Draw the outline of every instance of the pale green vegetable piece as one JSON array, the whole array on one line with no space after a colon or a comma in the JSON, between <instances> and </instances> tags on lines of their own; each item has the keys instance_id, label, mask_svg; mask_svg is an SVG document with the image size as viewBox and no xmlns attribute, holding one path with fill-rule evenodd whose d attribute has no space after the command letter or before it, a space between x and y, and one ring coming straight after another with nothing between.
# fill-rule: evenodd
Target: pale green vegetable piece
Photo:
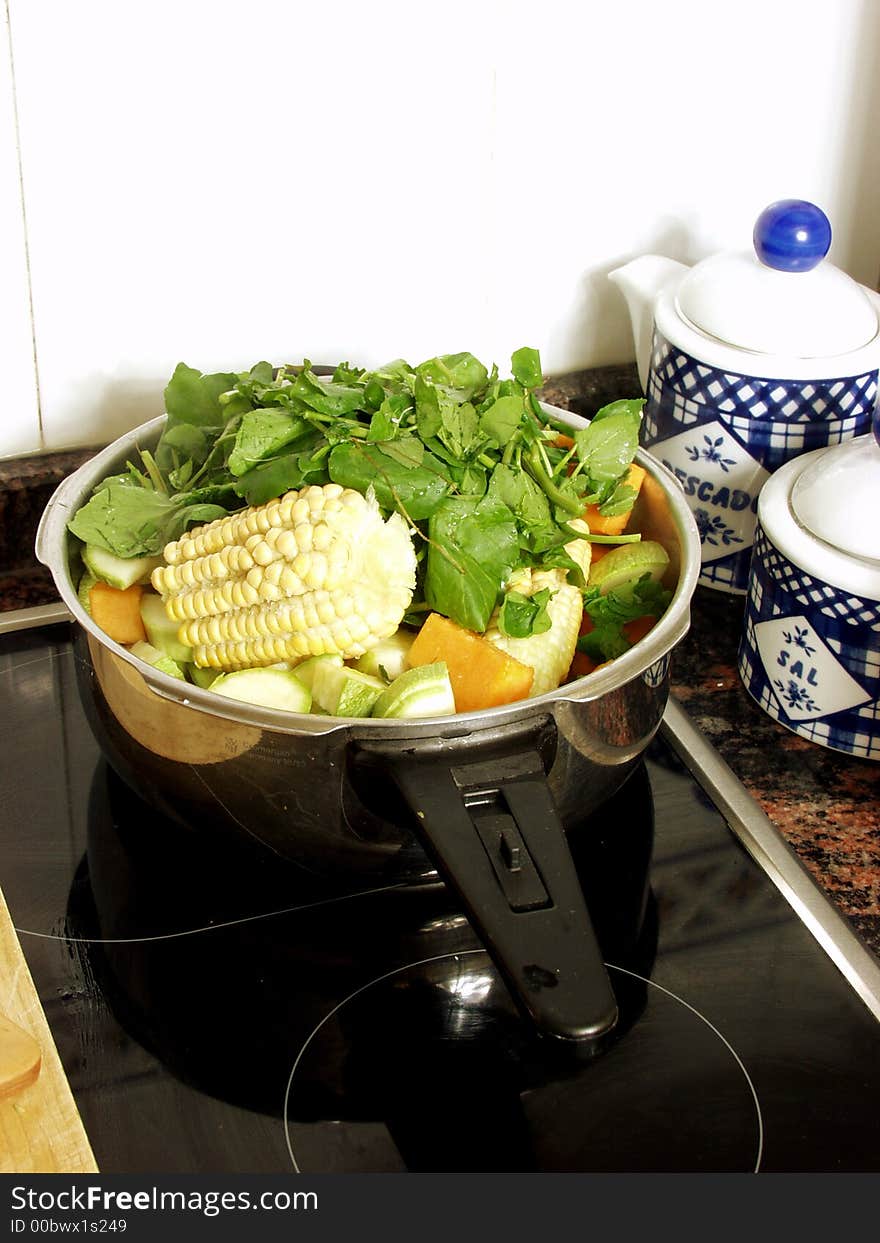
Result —
<instances>
[{"instance_id":1,"label":"pale green vegetable piece","mask_svg":"<svg viewBox=\"0 0 880 1243\"><path fill-rule=\"evenodd\" d=\"M383 640L360 657L354 664L355 669L388 682L392 681L405 671L407 655L417 632L400 627L394 634Z\"/></svg>"},{"instance_id":2,"label":"pale green vegetable piece","mask_svg":"<svg viewBox=\"0 0 880 1243\"><path fill-rule=\"evenodd\" d=\"M202 668L190 662L186 668L186 673L188 678L193 684L202 689L209 689L220 673L215 669Z\"/></svg>"},{"instance_id":3,"label":"pale green vegetable piece","mask_svg":"<svg viewBox=\"0 0 880 1243\"><path fill-rule=\"evenodd\" d=\"M314 681L318 671L323 667L328 666L339 669L343 664L343 657L337 653L328 653L320 655L308 657L298 663L294 666L297 678L313 693Z\"/></svg>"},{"instance_id":4,"label":"pale green vegetable piece","mask_svg":"<svg viewBox=\"0 0 880 1243\"><path fill-rule=\"evenodd\" d=\"M455 714L455 701L446 663L441 661L407 670L392 682L378 697L372 712L373 717L396 718L428 717Z\"/></svg>"},{"instance_id":5,"label":"pale green vegetable piece","mask_svg":"<svg viewBox=\"0 0 880 1243\"><path fill-rule=\"evenodd\" d=\"M179 664L191 664L193 659L192 649L178 640L178 633L181 623L168 617L161 595L145 591L140 602L140 613L150 643Z\"/></svg>"},{"instance_id":6,"label":"pale green vegetable piece","mask_svg":"<svg viewBox=\"0 0 880 1243\"><path fill-rule=\"evenodd\" d=\"M382 680L343 665L339 666L326 661L315 672L312 688L313 709L328 715L344 717L368 717L376 701L385 688L385 684Z\"/></svg>"},{"instance_id":7,"label":"pale green vegetable piece","mask_svg":"<svg viewBox=\"0 0 880 1243\"><path fill-rule=\"evenodd\" d=\"M138 641L129 648L130 653L147 664L172 677L185 680L185 675L179 664L165 653L146 641Z\"/></svg>"},{"instance_id":8,"label":"pale green vegetable piece","mask_svg":"<svg viewBox=\"0 0 880 1243\"><path fill-rule=\"evenodd\" d=\"M87 613L91 616L90 592L95 583L99 581L90 571L86 570L80 580L77 591L77 597L80 603Z\"/></svg>"},{"instance_id":9,"label":"pale green vegetable piece","mask_svg":"<svg viewBox=\"0 0 880 1243\"><path fill-rule=\"evenodd\" d=\"M85 566L95 577L118 589L127 589L135 584L147 582L153 570L164 563L162 557L152 557L122 558L95 545L86 544L82 551L82 555Z\"/></svg>"},{"instance_id":10,"label":"pale green vegetable piece","mask_svg":"<svg viewBox=\"0 0 880 1243\"><path fill-rule=\"evenodd\" d=\"M647 573L656 581L660 581L669 565L669 557L664 547L659 542L643 540L637 543L622 545L614 548L590 567L588 585L599 589L603 595L611 591L618 592L637 582Z\"/></svg>"},{"instance_id":11,"label":"pale green vegetable piece","mask_svg":"<svg viewBox=\"0 0 880 1243\"><path fill-rule=\"evenodd\" d=\"M294 672L267 668L254 668L219 675L211 684L212 692L229 698L259 706L299 713L307 713L311 705L311 693L304 683L298 679Z\"/></svg>"}]
</instances>

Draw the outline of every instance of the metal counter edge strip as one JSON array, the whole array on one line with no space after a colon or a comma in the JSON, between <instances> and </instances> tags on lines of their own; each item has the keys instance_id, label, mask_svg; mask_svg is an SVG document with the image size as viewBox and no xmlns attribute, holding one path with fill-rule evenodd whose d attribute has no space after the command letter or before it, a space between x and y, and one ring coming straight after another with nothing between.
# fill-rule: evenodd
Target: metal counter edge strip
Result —
<instances>
[{"instance_id":1,"label":"metal counter edge strip","mask_svg":"<svg viewBox=\"0 0 880 1243\"><path fill-rule=\"evenodd\" d=\"M875 1017L880 1020L880 964L819 886L767 815L707 738L702 734L681 705L671 695L659 731L713 802L745 849L766 874Z\"/></svg>"}]
</instances>

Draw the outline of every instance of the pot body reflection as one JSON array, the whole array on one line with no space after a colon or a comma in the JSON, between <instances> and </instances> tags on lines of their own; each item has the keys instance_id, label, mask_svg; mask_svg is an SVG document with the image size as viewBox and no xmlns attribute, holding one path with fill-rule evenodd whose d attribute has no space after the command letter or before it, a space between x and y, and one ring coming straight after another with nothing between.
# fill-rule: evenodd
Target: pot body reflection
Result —
<instances>
[{"instance_id":1,"label":"pot body reflection","mask_svg":"<svg viewBox=\"0 0 880 1243\"><path fill-rule=\"evenodd\" d=\"M175 822L234 837L252 836L288 859L320 873L371 873L386 879L412 879L433 869L411 829L412 813L385 772L381 751L371 739L351 727L324 735L280 733L203 714L152 693L135 669L81 631L76 638L79 688L89 722L102 749L117 772L141 797ZM393 748L431 751L444 766L494 760L504 751L537 751L564 828L582 821L621 786L659 725L668 695L668 662L664 659L644 673L593 701L560 701L513 724L463 732L458 736L393 741Z\"/></svg>"}]
</instances>

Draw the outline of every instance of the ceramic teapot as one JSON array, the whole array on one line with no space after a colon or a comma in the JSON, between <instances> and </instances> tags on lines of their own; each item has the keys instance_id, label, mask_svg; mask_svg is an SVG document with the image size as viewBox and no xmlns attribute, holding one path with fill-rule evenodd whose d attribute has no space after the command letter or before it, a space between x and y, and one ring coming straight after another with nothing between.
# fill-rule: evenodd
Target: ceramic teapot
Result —
<instances>
[{"instance_id":1,"label":"ceramic teapot","mask_svg":"<svg viewBox=\"0 0 880 1243\"><path fill-rule=\"evenodd\" d=\"M877 399L880 360L880 297L825 260L831 241L831 224L819 207L802 200L782 200L767 207L756 220L751 252L721 252L690 267L661 256L643 256L608 274L625 295L632 320L640 379L646 398L641 443L680 478L699 529L702 549L700 583L727 592L745 595L755 534L758 494L771 473L796 456L867 433Z\"/></svg>"}]
</instances>

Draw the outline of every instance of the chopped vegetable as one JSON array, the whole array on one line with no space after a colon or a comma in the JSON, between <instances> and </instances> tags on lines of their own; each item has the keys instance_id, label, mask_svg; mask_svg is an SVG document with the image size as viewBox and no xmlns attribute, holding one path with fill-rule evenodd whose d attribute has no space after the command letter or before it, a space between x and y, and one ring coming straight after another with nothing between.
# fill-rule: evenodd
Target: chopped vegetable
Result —
<instances>
[{"instance_id":1,"label":"chopped vegetable","mask_svg":"<svg viewBox=\"0 0 880 1243\"><path fill-rule=\"evenodd\" d=\"M185 675L179 664L165 653L148 642L138 641L131 646L131 654L167 675L185 681Z\"/></svg>"},{"instance_id":2,"label":"chopped vegetable","mask_svg":"<svg viewBox=\"0 0 880 1243\"><path fill-rule=\"evenodd\" d=\"M98 580L88 569L81 577L77 589L77 597L80 603L87 613L91 615L90 593L92 588Z\"/></svg>"},{"instance_id":3,"label":"chopped vegetable","mask_svg":"<svg viewBox=\"0 0 880 1243\"><path fill-rule=\"evenodd\" d=\"M153 569L162 564L162 557L141 557L127 558L119 557L99 546L87 544L82 551L83 561L86 567L95 577L122 590L135 584L148 582Z\"/></svg>"},{"instance_id":4,"label":"chopped vegetable","mask_svg":"<svg viewBox=\"0 0 880 1243\"><path fill-rule=\"evenodd\" d=\"M115 641L123 645L129 645L146 640L146 631L141 617L140 606L143 589L138 583L125 589L115 588L102 581L96 581L88 593L91 616L96 625Z\"/></svg>"},{"instance_id":5,"label":"chopped vegetable","mask_svg":"<svg viewBox=\"0 0 880 1243\"><path fill-rule=\"evenodd\" d=\"M219 675L211 684L211 691L229 698L259 706L307 714L311 705L311 693L292 671L268 668L255 668Z\"/></svg>"},{"instance_id":6,"label":"chopped vegetable","mask_svg":"<svg viewBox=\"0 0 880 1243\"><path fill-rule=\"evenodd\" d=\"M590 572L589 587L598 589L603 595L613 591L623 592L629 584L637 582L647 573L654 581L660 581L669 565L669 557L664 547L657 541L641 541L636 544L629 544L611 549Z\"/></svg>"},{"instance_id":7,"label":"chopped vegetable","mask_svg":"<svg viewBox=\"0 0 880 1243\"><path fill-rule=\"evenodd\" d=\"M630 648L636 640L629 637L627 626L645 617L657 618L665 611L672 593L646 573L637 582L628 584L621 592L613 590L603 593L593 586L585 595L584 606L587 624L577 644L578 651L586 654L598 664L618 657Z\"/></svg>"},{"instance_id":8,"label":"chopped vegetable","mask_svg":"<svg viewBox=\"0 0 880 1243\"><path fill-rule=\"evenodd\" d=\"M647 635L658 621L657 617L650 614L643 615L623 624L622 629L625 636L631 645L634 645Z\"/></svg>"},{"instance_id":9,"label":"chopped vegetable","mask_svg":"<svg viewBox=\"0 0 880 1243\"><path fill-rule=\"evenodd\" d=\"M513 581L527 594L550 595L545 609L551 625L521 637L504 634L497 622L486 630L485 639L497 648L533 670L533 679L529 694L533 696L540 695L559 686L566 676L576 647L583 608L581 593L578 589L564 580L564 573L559 570L526 571L531 581L527 587L520 576Z\"/></svg>"},{"instance_id":10,"label":"chopped vegetable","mask_svg":"<svg viewBox=\"0 0 880 1243\"><path fill-rule=\"evenodd\" d=\"M295 665L297 678L305 684L311 693L313 692L315 680L322 666L328 664L336 668L341 668L343 664L342 656L337 653L328 653L304 659Z\"/></svg>"},{"instance_id":11,"label":"chopped vegetable","mask_svg":"<svg viewBox=\"0 0 880 1243\"><path fill-rule=\"evenodd\" d=\"M185 668L185 672L187 679L195 685L202 689L209 689L220 674L215 670L203 669L193 664L187 664Z\"/></svg>"},{"instance_id":12,"label":"chopped vegetable","mask_svg":"<svg viewBox=\"0 0 880 1243\"><path fill-rule=\"evenodd\" d=\"M504 600L485 633L486 639L498 648L533 669L534 676L529 695L536 696L556 688L565 678L575 651L583 609L581 590L568 581L567 572L564 568L538 569L522 568L514 573L508 582ZM570 525L580 536L564 545L564 553L586 579L590 567L593 548L585 537L590 533L583 519L574 519ZM527 614L524 604L540 603L533 613ZM517 611L512 615L516 623L511 627L511 602Z\"/></svg>"},{"instance_id":13,"label":"chopped vegetable","mask_svg":"<svg viewBox=\"0 0 880 1243\"><path fill-rule=\"evenodd\" d=\"M386 688L386 683L380 679L347 667L324 660L316 669L312 686L312 708L327 715L350 717L364 717L369 716L379 696Z\"/></svg>"},{"instance_id":14,"label":"chopped vegetable","mask_svg":"<svg viewBox=\"0 0 880 1243\"><path fill-rule=\"evenodd\" d=\"M140 612L149 643L180 665L193 664L193 653L190 647L180 642L178 635L180 623L170 618L166 611L161 597L154 593L145 591L140 602Z\"/></svg>"},{"instance_id":15,"label":"chopped vegetable","mask_svg":"<svg viewBox=\"0 0 880 1243\"><path fill-rule=\"evenodd\" d=\"M168 614L180 623L179 642L192 647L195 664L229 671L327 652L355 658L397 629L411 600L415 583L416 559L409 532L399 514L384 519L374 498L332 484L312 487L200 528L165 548L166 566L153 572L153 586L162 594Z\"/></svg>"},{"instance_id":16,"label":"chopped vegetable","mask_svg":"<svg viewBox=\"0 0 880 1243\"><path fill-rule=\"evenodd\" d=\"M430 666L439 661L445 662L452 686L457 711L462 712L481 710L513 702L528 696L534 677L534 670L501 650L483 637L434 612L429 616L410 648L408 662L411 667Z\"/></svg>"},{"instance_id":17,"label":"chopped vegetable","mask_svg":"<svg viewBox=\"0 0 880 1243\"><path fill-rule=\"evenodd\" d=\"M384 718L408 718L454 714L457 709L449 673L443 661L408 669L397 678L380 694L373 707L372 716Z\"/></svg>"},{"instance_id":18,"label":"chopped vegetable","mask_svg":"<svg viewBox=\"0 0 880 1243\"><path fill-rule=\"evenodd\" d=\"M624 532L632 513L632 509L646 475L645 469L633 462L623 480L623 486L631 490L632 495L625 497L626 507L620 510L618 502L613 504L609 502L601 506L595 503L587 506L584 515L592 534L619 535Z\"/></svg>"},{"instance_id":19,"label":"chopped vegetable","mask_svg":"<svg viewBox=\"0 0 880 1243\"><path fill-rule=\"evenodd\" d=\"M378 643L357 660L354 667L360 671L389 682L401 674L407 667L407 657L415 637L415 631L405 628L400 628L392 635Z\"/></svg>"},{"instance_id":20,"label":"chopped vegetable","mask_svg":"<svg viewBox=\"0 0 880 1243\"><path fill-rule=\"evenodd\" d=\"M276 368L262 361L244 373L203 374L179 363L165 391L166 422L156 447L99 484L68 525L85 546L80 599L100 627L119 642L148 644L183 667L190 681L237 699L296 712L402 717L479 710L543 693L620 655L660 617L672 594L661 585L670 562L664 548L628 528L637 496L650 499L651 476L634 464L643 400L612 401L574 432L542 407L535 394L543 379L538 352L524 347L512 354L510 379L465 352L428 359L414 367L400 359L370 372L341 362L330 375L317 373L309 362ZM137 593L138 608L122 604L123 588ZM154 594L140 591L152 565Z\"/></svg>"}]
</instances>

